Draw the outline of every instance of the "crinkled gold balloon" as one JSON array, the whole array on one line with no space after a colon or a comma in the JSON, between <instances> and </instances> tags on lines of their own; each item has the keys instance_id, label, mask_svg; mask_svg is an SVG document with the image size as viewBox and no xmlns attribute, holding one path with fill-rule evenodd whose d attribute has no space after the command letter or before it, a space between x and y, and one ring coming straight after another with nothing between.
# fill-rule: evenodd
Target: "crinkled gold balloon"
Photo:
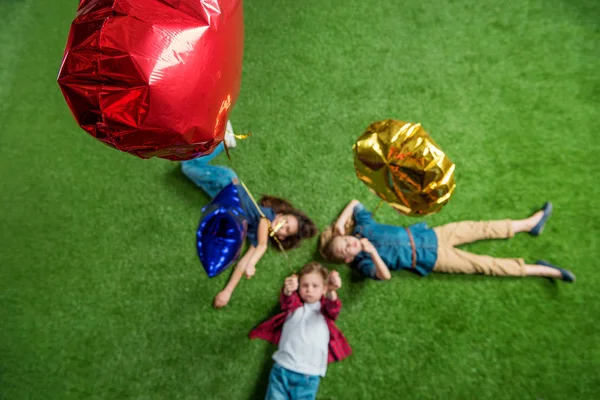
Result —
<instances>
[{"instance_id":1,"label":"crinkled gold balloon","mask_svg":"<svg viewBox=\"0 0 600 400\"><path fill-rule=\"evenodd\" d=\"M420 216L436 213L448 202L455 188L454 172L455 166L428 134L422 128L420 124L414 124L390 119L371 124L353 146L356 174L373 192L399 212L411 216Z\"/></svg>"}]
</instances>

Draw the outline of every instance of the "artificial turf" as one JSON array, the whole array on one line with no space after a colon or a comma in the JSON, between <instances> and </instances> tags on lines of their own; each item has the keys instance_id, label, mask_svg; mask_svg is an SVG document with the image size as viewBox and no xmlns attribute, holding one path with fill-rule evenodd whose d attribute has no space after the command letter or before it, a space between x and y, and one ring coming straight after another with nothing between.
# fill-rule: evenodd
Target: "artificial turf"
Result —
<instances>
[{"instance_id":1,"label":"artificial turf","mask_svg":"<svg viewBox=\"0 0 600 400\"><path fill-rule=\"evenodd\" d=\"M268 193L288 198L323 227L354 197L373 209L379 202L354 175L351 145L370 122L388 118L420 122L456 164L457 191L441 213L421 219L433 226L458 220L526 217L547 200L554 201L555 211L542 237L522 236L465 246L470 251L504 257L544 258L574 271L578 280L573 286L546 280L438 275L425 278L397 272L389 283L362 280L346 266L330 266L340 271L344 284L339 293L344 305L338 324L355 350L351 358L330 366L319 390L319 399L588 399L600 397L600 273L598 269L599 178L600 6L596 0L434 1L299 1L252 0L245 3L245 55L241 94L231 117L236 131L254 133L231 153L238 173L255 194ZM271 249L260 261L255 278L241 282L228 307L217 312L210 303L229 277L227 273L209 280L195 255L194 234L206 196L181 174L177 163L158 159L142 160L102 145L77 127L55 81L76 3L65 0L0 1L0 314L0 398L18 399L262 399L274 346L246 338L251 327L276 311L277 293L284 278L315 256L315 238L284 257ZM405 224L417 221L382 207L375 217L382 223Z\"/></svg>"}]
</instances>

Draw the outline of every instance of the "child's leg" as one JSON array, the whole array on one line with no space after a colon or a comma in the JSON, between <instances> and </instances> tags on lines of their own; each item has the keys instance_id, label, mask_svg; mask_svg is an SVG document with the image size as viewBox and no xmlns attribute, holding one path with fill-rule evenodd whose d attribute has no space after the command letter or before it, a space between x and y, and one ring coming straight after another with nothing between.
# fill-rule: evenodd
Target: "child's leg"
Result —
<instances>
[{"instance_id":1,"label":"child's leg","mask_svg":"<svg viewBox=\"0 0 600 400\"><path fill-rule=\"evenodd\" d=\"M182 172L193 182L207 193L212 199L226 186L232 182L237 176L234 171L226 167L210 165L208 162L216 156L215 153L219 153L223 151L223 146L221 143L217 148L213 154L195 159L181 162L181 166Z\"/></svg>"},{"instance_id":2,"label":"child's leg","mask_svg":"<svg viewBox=\"0 0 600 400\"><path fill-rule=\"evenodd\" d=\"M507 219L498 221L466 221L451 223L434 228L438 241L450 247L485 239L504 239L513 237L514 233L512 225L512 221Z\"/></svg>"},{"instance_id":3,"label":"child's leg","mask_svg":"<svg viewBox=\"0 0 600 400\"><path fill-rule=\"evenodd\" d=\"M318 376L302 374L290 371L291 376L289 378L291 388L290 394L291 399L296 400L312 400L316 399L317 394L320 381L320 377Z\"/></svg>"},{"instance_id":4,"label":"child's leg","mask_svg":"<svg viewBox=\"0 0 600 400\"><path fill-rule=\"evenodd\" d=\"M528 218L520 220L515 220L481 221L465 221L453 223L434 228L438 237L443 236L445 242L452 246L455 246L480 240L491 239L505 239L513 237L517 233L531 231L544 216L544 211L538 211Z\"/></svg>"},{"instance_id":5,"label":"child's leg","mask_svg":"<svg viewBox=\"0 0 600 400\"><path fill-rule=\"evenodd\" d=\"M496 276L536 276L567 280L561 270L542 265L537 265L525 264L523 259L496 258L488 256L479 255L453 248L447 248L443 250L438 249L438 258L433 270L435 272L473 274L480 274ZM573 276L572 281L574 281L574 275L568 271L566 272Z\"/></svg>"},{"instance_id":6,"label":"child's leg","mask_svg":"<svg viewBox=\"0 0 600 400\"><path fill-rule=\"evenodd\" d=\"M222 141L216 148L215 148L211 154L201 156L191 160L183 161L186 163L198 164L200 165L207 164L212 160L214 159L224 151L224 145Z\"/></svg>"},{"instance_id":7,"label":"child's leg","mask_svg":"<svg viewBox=\"0 0 600 400\"><path fill-rule=\"evenodd\" d=\"M209 195L212 200L223 188L231 183L237 176L232 170L226 167L207 165L199 167L182 163L182 172L199 187L205 191Z\"/></svg>"},{"instance_id":8,"label":"child's leg","mask_svg":"<svg viewBox=\"0 0 600 400\"><path fill-rule=\"evenodd\" d=\"M489 256L474 254L448 246L438 246L438 256L433 271L435 272L492 275L497 276L525 276L527 273L523 259L517 258L496 258Z\"/></svg>"},{"instance_id":9,"label":"child's leg","mask_svg":"<svg viewBox=\"0 0 600 400\"><path fill-rule=\"evenodd\" d=\"M265 396L265 400L287 400L291 399L290 392L290 385L287 374L287 371L276 363L272 367L269 377L269 381L267 391Z\"/></svg>"},{"instance_id":10,"label":"child's leg","mask_svg":"<svg viewBox=\"0 0 600 400\"><path fill-rule=\"evenodd\" d=\"M443 236L438 236L438 244L437 259L433 271L438 272L450 273L481 274L499 276L538 276L555 278L570 282L575 282L575 275L570 271L561 269L546 262L541 261L534 265L525 264L522 258L498 258L470 253L453 247L448 244Z\"/></svg>"},{"instance_id":11,"label":"child's leg","mask_svg":"<svg viewBox=\"0 0 600 400\"><path fill-rule=\"evenodd\" d=\"M541 265L525 265L525 272L527 276L534 276L549 277L559 279L563 279L564 281L563 275L560 270Z\"/></svg>"}]
</instances>

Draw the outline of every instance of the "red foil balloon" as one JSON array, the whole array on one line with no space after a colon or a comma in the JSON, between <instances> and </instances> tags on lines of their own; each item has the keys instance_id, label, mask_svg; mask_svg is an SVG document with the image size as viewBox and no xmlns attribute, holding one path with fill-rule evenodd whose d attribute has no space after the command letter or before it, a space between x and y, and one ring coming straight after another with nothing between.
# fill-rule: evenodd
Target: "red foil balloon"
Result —
<instances>
[{"instance_id":1,"label":"red foil balloon","mask_svg":"<svg viewBox=\"0 0 600 400\"><path fill-rule=\"evenodd\" d=\"M222 141L229 113L237 98L240 86L243 52L243 13L242 0L82 0L70 31L58 80L62 92L79 125L88 133L110 146L142 158L158 157L173 160L185 160L209 153Z\"/></svg>"}]
</instances>

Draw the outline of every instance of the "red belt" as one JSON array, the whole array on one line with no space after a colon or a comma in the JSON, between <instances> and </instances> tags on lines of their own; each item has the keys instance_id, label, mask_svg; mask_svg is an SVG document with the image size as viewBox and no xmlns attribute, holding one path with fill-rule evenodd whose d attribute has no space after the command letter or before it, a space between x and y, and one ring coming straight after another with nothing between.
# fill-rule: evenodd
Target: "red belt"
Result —
<instances>
[{"instance_id":1,"label":"red belt","mask_svg":"<svg viewBox=\"0 0 600 400\"><path fill-rule=\"evenodd\" d=\"M415 269L417 260L416 248L413 236L408 227L404 227L408 235L409 240L411 245L412 253L412 263L411 268Z\"/></svg>"}]
</instances>

